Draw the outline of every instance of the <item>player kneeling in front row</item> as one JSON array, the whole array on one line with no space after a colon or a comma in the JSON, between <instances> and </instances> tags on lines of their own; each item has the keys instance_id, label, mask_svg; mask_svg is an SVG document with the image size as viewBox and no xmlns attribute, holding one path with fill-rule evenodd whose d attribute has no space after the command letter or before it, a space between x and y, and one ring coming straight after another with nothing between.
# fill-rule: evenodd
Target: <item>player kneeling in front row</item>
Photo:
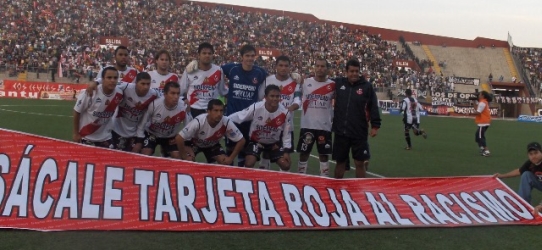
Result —
<instances>
[{"instance_id":1,"label":"player kneeling in front row","mask_svg":"<svg viewBox=\"0 0 542 250\"><path fill-rule=\"evenodd\" d=\"M103 84L97 88L97 93L92 96L87 95L86 90L81 91L77 99L74 109L74 115L73 140L84 144L107 148L113 148L111 136L111 130L113 126L113 116L119 104L123 98L123 90L117 87L118 73L114 67L105 67L100 76L103 80Z\"/></svg>"},{"instance_id":2,"label":"player kneeling in front row","mask_svg":"<svg viewBox=\"0 0 542 250\"><path fill-rule=\"evenodd\" d=\"M177 134L176 139L177 146L179 150L179 155L182 160L195 161L195 157L199 152L203 152L209 164L215 162L225 165L230 165L244 147L245 141L242 134L229 118L223 116L224 110L224 104L219 99L213 99L208 102L207 113L199 115L190 122ZM233 152L228 157L220 144L220 140L225 136L231 141L236 142ZM185 144L185 142L191 142L192 147Z\"/></svg>"},{"instance_id":3,"label":"player kneeling in front row","mask_svg":"<svg viewBox=\"0 0 542 250\"><path fill-rule=\"evenodd\" d=\"M292 148L289 120L291 119L291 113L284 107L280 103L280 90L278 86L274 85L270 85L265 88L265 101L261 101L253 104L244 110L234 113L228 117L235 123L239 123L251 121L249 133L249 142L245 150L246 155L245 163L245 167L253 168L256 162L260 160L260 154L263 152L269 152L271 162L276 162L282 171L289 171L291 162L288 151Z\"/></svg>"},{"instance_id":4,"label":"player kneeling in front row","mask_svg":"<svg viewBox=\"0 0 542 250\"><path fill-rule=\"evenodd\" d=\"M175 136L179 130L181 124L186 118L186 106L183 101L179 102L180 88L179 84L176 82L167 82L164 87L164 96L155 100L150 104L144 117L137 130L137 138L143 138L143 147L141 153L147 155L153 155L157 145L160 145L165 154L174 158L180 158L179 151L175 140Z\"/></svg>"}]
</instances>

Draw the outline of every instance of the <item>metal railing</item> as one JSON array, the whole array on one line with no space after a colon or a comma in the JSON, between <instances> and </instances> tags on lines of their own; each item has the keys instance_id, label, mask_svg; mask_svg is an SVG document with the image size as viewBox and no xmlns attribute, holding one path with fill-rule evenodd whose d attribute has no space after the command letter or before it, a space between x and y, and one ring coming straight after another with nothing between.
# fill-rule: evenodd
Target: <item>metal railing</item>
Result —
<instances>
[{"instance_id":1,"label":"metal railing","mask_svg":"<svg viewBox=\"0 0 542 250\"><path fill-rule=\"evenodd\" d=\"M67 70L63 71L63 77L59 77L57 68L46 68L42 67L20 66L6 64L2 64L0 67L0 79L22 80L33 81L53 82L72 83L87 83L93 80L95 76L94 75L90 76L85 72L78 72L74 70Z\"/></svg>"}]
</instances>

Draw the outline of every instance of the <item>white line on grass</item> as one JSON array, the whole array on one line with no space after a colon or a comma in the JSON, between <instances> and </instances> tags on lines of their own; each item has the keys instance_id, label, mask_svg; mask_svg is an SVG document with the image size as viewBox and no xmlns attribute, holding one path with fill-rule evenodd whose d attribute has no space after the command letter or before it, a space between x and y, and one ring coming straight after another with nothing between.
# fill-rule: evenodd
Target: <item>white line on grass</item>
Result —
<instances>
[{"instance_id":1,"label":"white line on grass","mask_svg":"<svg viewBox=\"0 0 542 250\"><path fill-rule=\"evenodd\" d=\"M367 171L366 173L373 176L381 178L385 178L385 176L381 175L371 172ZM319 157L312 154L309 155L314 158L319 159ZM329 160L329 162L336 164L336 162L332 160ZM353 166L351 166L351 169L353 170L357 169Z\"/></svg>"},{"instance_id":2,"label":"white line on grass","mask_svg":"<svg viewBox=\"0 0 542 250\"><path fill-rule=\"evenodd\" d=\"M71 116L66 115L48 114L41 113L27 112L19 111L4 109L0 108L0 111L2 111L16 113L25 114L36 115L45 116L62 117L73 117Z\"/></svg>"}]
</instances>

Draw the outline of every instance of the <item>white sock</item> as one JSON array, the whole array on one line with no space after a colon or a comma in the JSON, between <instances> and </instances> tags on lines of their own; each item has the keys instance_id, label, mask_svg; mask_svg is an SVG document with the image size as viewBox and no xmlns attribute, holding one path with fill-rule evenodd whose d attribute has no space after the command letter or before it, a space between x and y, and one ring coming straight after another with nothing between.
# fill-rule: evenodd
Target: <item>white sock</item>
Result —
<instances>
[{"instance_id":1,"label":"white sock","mask_svg":"<svg viewBox=\"0 0 542 250\"><path fill-rule=\"evenodd\" d=\"M298 164L298 173L306 174L308 165L308 162L303 162L299 161Z\"/></svg>"},{"instance_id":2,"label":"white sock","mask_svg":"<svg viewBox=\"0 0 542 250\"><path fill-rule=\"evenodd\" d=\"M322 176L329 177L329 162L320 162L320 175Z\"/></svg>"},{"instance_id":3,"label":"white sock","mask_svg":"<svg viewBox=\"0 0 542 250\"><path fill-rule=\"evenodd\" d=\"M262 169L268 169L269 171L270 167L270 159L268 159L262 158L259 163L259 168Z\"/></svg>"}]
</instances>

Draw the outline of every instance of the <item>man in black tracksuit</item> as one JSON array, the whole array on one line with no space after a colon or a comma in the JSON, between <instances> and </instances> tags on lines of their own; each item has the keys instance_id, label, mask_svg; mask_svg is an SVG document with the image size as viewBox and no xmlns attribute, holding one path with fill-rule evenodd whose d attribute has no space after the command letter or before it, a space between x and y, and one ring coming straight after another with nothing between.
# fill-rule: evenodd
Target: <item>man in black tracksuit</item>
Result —
<instances>
[{"instance_id":1,"label":"man in black tracksuit","mask_svg":"<svg viewBox=\"0 0 542 250\"><path fill-rule=\"evenodd\" d=\"M336 94L332 129L335 135L334 140L332 157L337 162L335 170L335 178L343 178L344 175L346 162L349 156L349 151L351 148L356 168L356 178L364 178L366 174L366 170L368 166L370 157L369 144L368 146L369 122L371 125L371 137L376 136L381 123L378 106L378 100L371 83L367 82L364 78L360 76L360 62L354 59L348 61L346 65L347 77L339 78L335 79Z\"/></svg>"}]
</instances>

